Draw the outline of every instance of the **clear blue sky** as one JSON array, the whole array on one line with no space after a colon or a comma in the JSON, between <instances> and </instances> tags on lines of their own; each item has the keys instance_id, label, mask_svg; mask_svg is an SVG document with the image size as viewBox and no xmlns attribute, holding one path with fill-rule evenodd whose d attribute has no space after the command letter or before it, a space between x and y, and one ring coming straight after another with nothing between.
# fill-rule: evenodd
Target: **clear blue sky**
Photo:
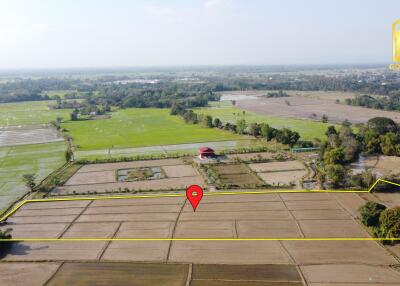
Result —
<instances>
[{"instance_id":1,"label":"clear blue sky","mask_svg":"<svg viewBox=\"0 0 400 286\"><path fill-rule=\"evenodd\" d=\"M400 1L370 0L258 0L203 0L161 1L108 0L1 0L0 5L0 68L114 67L129 66L187 65L274 64L331 64L354 63L386 63L391 61L391 23L400 17Z\"/></svg>"}]
</instances>

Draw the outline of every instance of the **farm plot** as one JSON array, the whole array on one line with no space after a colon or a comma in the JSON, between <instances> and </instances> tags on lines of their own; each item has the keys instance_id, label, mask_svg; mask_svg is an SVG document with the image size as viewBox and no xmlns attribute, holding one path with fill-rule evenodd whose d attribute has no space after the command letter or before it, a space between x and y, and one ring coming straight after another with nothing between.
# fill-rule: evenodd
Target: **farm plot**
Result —
<instances>
[{"instance_id":1,"label":"farm plot","mask_svg":"<svg viewBox=\"0 0 400 286\"><path fill-rule=\"evenodd\" d=\"M69 119L69 115L72 110L64 109L50 109L49 105L55 104L55 101L35 101L31 102L10 103L0 104L0 128L12 126L37 125L43 124L47 124L59 117L63 118L64 120Z\"/></svg>"},{"instance_id":2,"label":"farm plot","mask_svg":"<svg viewBox=\"0 0 400 286\"><path fill-rule=\"evenodd\" d=\"M190 154L198 154L198 149L204 146L211 146L215 151L223 150L264 147L269 146L273 150L278 150L282 148L281 144L273 142L265 142L265 140L246 138L248 137L244 137L239 140L203 142L201 143L191 143L153 146L130 148L115 148L92 150L81 150L75 151L75 157L81 159L111 158L129 157L141 155L179 154L185 155Z\"/></svg>"},{"instance_id":3,"label":"farm plot","mask_svg":"<svg viewBox=\"0 0 400 286\"><path fill-rule=\"evenodd\" d=\"M117 192L125 189L125 188L144 191L149 190L161 190L184 189L188 186L194 184L205 186L201 177L195 169L190 165L185 163L180 159L166 159L162 160L153 160L113 163L85 165L66 182L64 186L60 187L53 191L53 194L70 194L77 193L96 192L100 193L108 191L113 191Z\"/></svg>"},{"instance_id":4,"label":"farm plot","mask_svg":"<svg viewBox=\"0 0 400 286\"><path fill-rule=\"evenodd\" d=\"M37 174L37 183L53 171L64 164L64 155L65 147L64 142L55 142L57 143L52 143L32 145L22 145L10 147L0 147L0 212L7 208L10 204L22 196L28 191L22 180L22 176L25 174Z\"/></svg>"},{"instance_id":5,"label":"farm plot","mask_svg":"<svg viewBox=\"0 0 400 286\"><path fill-rule=\"evenodd\" d=\"M250 169L256 172L258 176L264 180L268 184L274 186L300 186L299 181L302 178L307 175L307 171L305 167L301 162L297 161L284 161L280 162L276 162L260 163L249 164Z\"/></svg>"},{"instance_id":6,"label":"farm plot","mask_svg":"<svg viewBox=\"0 0 400 286\"><path fill-rule=\"evenodd\" d=\"M205 195L195 213L184 197L108 199L27 203L8 218L8 223L15 229L14 238L30 237L32 230L43 237L64 238L261 238L276 238L272 241L137 241L130 241L34 242L22 241L14 244L11 249L4 257L0 266L0 271L8 269L16 274L20 262L27 267L26 276L41 281L53 273L59 262L64 262L48 285L75 284L85 279L87 285L97 284L101 275L105 279L116 279L122 283L134 273L136 278L145 273L149 280L143 280L144 285L154 285L152 278L165 279L169 285L179 285L190 275L191 285L224 285L223 280L237 281L237 285L265 285L302 285L295 269L301 266L307 285L322 285L361 284L373 279L379 284L395 284L400 278L400 274L390 267L398 264L397 259L375 241L280 241L279 238L362 238L369 237L367 232L341 204L352 199L358 194L350 193L341 193L342 200L337 200L335 194L325 193L276 193L272 194L232 195ZM53 264L43 264L43 268L33 267L28 262L54 260ZM188 275L186 266L178 266L183 263L193 263L192 273ZM0 282L6 281L6 275L0 275ZM337 270L344 275L331 275ZM96 270L99 275L91 275Z\"/></svg>"},{"instance_id":7,"label":"farm plot","mask_svg":"<svg viewBox=\"0 0 400 286\"><path fill-rule=\"evenodd\" d=\"M397 122L400 122L400 112L379 110L360 107L350 106L342 104L337 104L329 100L301 97L303 96L294 96L292 97L249 100L242 100L237 102L237 106L241 109L263 115L289 118L321 120L322 116L326 115L331 122L340 123L347 120L353 123L364 123L374 117L387 117L392 119Z\"/></svg>"},{"instance_id":8,"label":"farm plot","mask_svg":"<svg viewBox=\"0 0 400 286\"><path fill-rule=\"evenodd\" d=\"M198 264L192 265L180 263L169 264L161 263L103 262L66 262L61 265L61 263L1 263L0 271L6 275L0 275L0 284L10 286L25 285L25 281L30 281L30 285L39 286L46 284L51 286L60 285L76 285L85 286L110 284L115 285L132 285L133 280L136 285L147 286L157 286L161 285L178 286L192 285L190 286L209 285L219 286L230 285L255 286L254 282L258 286L302 286L301 278L295 266L291 265L230 265Z\"/></svg>"},{"instance_id":9,"label":"farm plot","mask_svg":"<svg viewBox=\"0 0 400 286\"><path fill-rule=\"evenodd\" d=\"M0 147L5 146L11 146L29 144L34 144L56 142L65 140L57 133L56 129L50 128L37 128L33 127L31 128L14 128L0 129Z\"/></svg>"},{"instance_id":10,"label":"farm plot","mask_svg":"<svg viewBox=\"0 0 400 286\"><path fill-rule=\"evenodd\" d=\"M244 137L225 131L202 127L199 125L186 124L180 116L171 116L168 109L144 108L131 108L113 112L111 118L102 120L71 121L62 124L62 127L68 130L68 134L72 137L78 150L90 150L153 146L159 146L167 144L174 144L204 142L214 141L239 140Z\"/></svg>"},{"instance_id":11,"label":"farm plot","mask_svg":"<svg viewBox=\"0 0 400 286\"><path fill-rule=\"evenodd\" d=\"M245 164L234 164L228 163L230 164L219 164L211 165L207 166L214 172L218 178L216 182L219 187L224 188L254 188L262 186L263 182L254 174L251 171Z\"/></svg>"}]
</instances>

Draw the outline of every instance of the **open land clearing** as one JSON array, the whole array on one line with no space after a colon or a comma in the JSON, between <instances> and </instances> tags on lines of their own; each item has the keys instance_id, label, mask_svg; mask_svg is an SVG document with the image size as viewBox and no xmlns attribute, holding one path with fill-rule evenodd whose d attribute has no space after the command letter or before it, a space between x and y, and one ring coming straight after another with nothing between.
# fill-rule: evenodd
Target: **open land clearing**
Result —
<instances>
[{"instance_id":1,"label":"open land clearing","mask_svg":"<svg viewBox=\"0 0 400 286\"><path fill-rule=\"evenodd\" d=\"M165 197L87 200L27 203L8 218L8 226L13 228L14 238L34 237L49 238L246 238L277 238L272 241L77 241L33 242L23 241L15 243L0 263L0 271L22 272L27 281L41 285L51 277L49 286L65 283L92 285L102 277L109 279L128 279L130 273L146 273L149 280L144 280L141 285L155 285L150 278L165 279L172 285L184 285L182 281L190 280L193 285L276 285L302 285L300 277L304 277L308 285L351 285L364 283L370 285L396 285L400 279L400 274L395 267L400 261L378 243L373 241L280 241L279 238L357 237L362 238L370 236L355 219L354 215L365 200L354 193L277 193L267 194L205 195L195 213L184 197ZM9 275L0 275L0 283L6 285L22 285L24 281L11 279ZM243 280L241 284L223 284L224 278L230 280ZM186 271L187 263L193 263L191 272ZM99 269L105 270L97 275L89 275ZM274 274L280 277L273 281L268 281ZM203 278L210 281L195 281ZM251 284L253 279L260 283Z\"/></svg>"},{"instance_id":2,"label":"open land clearing","mask_svg":"<svg viewBox=\"0 0 400 286\"><path fill-rule=\"evenodd\" d=\"M56 169L60 167L64 164L64 160L65 142L56 142L54 143L28 145L23 145L4 147L0 147L0 211L4 210L13 202L24 195L28 190L22 180L22 176L25 174L37 174L37 182L43 179Z\"/></svg>"},{"instance_id":3,"label":"open land clearing","mask_svg":"<svg viewBox=\"0 0 400 286\"><path fill-rule=\"evenodd\" d=\"M270 98L241 100L236 103L237 107L244 110L254 112L261 115L281 117L301 119L321 119L323 115L327 116L330 122L340 123L346 120L350 121L352 123L365 123L370 119L376 117L387 117L392 119L397 122L400 122L400 112L388 111L366 108L334 103L329 100L301 97L303 96L292 96L294 97Z\"/></svg>"}]
</instances>

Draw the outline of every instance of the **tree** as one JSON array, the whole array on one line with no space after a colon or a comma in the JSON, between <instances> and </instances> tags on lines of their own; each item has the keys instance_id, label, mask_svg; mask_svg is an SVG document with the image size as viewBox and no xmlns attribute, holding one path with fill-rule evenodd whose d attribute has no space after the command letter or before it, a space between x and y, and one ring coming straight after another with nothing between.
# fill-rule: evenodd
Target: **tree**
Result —
<instances>
[{"instance_id":1,"label":"tree","mask_svg":"<svg viewBox=\"0 0 400 286\"><path fill-rule=\"evenodd\" d=\"M343 127L351 127L352 123L346 119L346 120L343 121L342 124Z\"/></svg>"},{"instance_id":2,"label":"tree","mask_svg":"<svg viewBox=\"0 0 400 286\"><path fill-rule=\"evenodd\" d=\"M23 176L23 180L25 183L26 187L30 189L30 191L33 191L36 185L35 181L36 179L36 175L32 174L24 174Z\"/></svg>"},{"instance_id":3,"label":"tree","mask_svg":"<svg viewBox=\"0 0 400 286\"><path fill-rule=\"evenodd\" d=\"M215 127L220 128L221 128L222 124L222 122L219 118L215 118L213 124Z\"/></svg>"},{"instance_id":4,"label":"tree","mask_svg":"<svg viewBox=\"0 0 400 286\"><path fill-rule=\"evenodd\" d=\"M272 140L275 136L276 132L276 129L271 127L267 124L266 123L262 123L261 125L260 132L262 137L267 139L268 141Z\"/></svg>"},{"instance_id":5,"label":"tree","mask_svg":"<svg viewBox=\"0 0 400 286\"><path fill-rule=\"evenodd\" d=\"M284 128L282 129L277 131L275 135L276 140L280 143L289 145L291 146L295 145L300 137L299 133L286 128Z\"/></svg>"},{"instance_id":6,"label":"tree","mask_svg":"<svg viewBox=\"0 0 400 286\"><path fill-rule=\"evenodd\" d=\"M374 131L380 135L383 135L389 132L396 133L398 132L398 128L397 125L392 119L384 117L376 117L369 120L368 121L367 126Z\"/></svg>"},{"instance_id":7,"label":"tree","mask_svg":"<svg viewBox=\"0 0 400 286\"><path fill-rule=\"evenodd\" d=\"M328 150L330 151L326 151L325 150L324 159L325 164L330 165L341 164L342 166L345 162L345 156L343 148L335 148L333 149Z\"/></svg>"},{"instance_id":8,"label":"tree","mask_svg":"<svg viewBox=\"0 0 400 286\"><path fill-rule=\"evenodd\" d=\"M183 118L186 123L190 123L197 124L198 122L198 117L196 113L195 113L191 110L186 110L183 115Z\"/></svg>"},{"instance_id":9,"label":"tree","mask_svg":"<svg viewBox=\"0 0 400 286\"><path fill-rule=\"evenodd\" d=\"M393 208L382 211L379 218L381 232L384 237L389 238L396 238L400 237L400 224L399 226L400 218L400 207L397 207Z\"/></svg>"},{"instance_id":10,"label":"tree","mask_svg":"<svg viewBox=\"0 0 400 286\"><path fill-rule=\"evenodd\" d=\"M203 117L202 120L202 124L206 127L212 128L213 126L213 120L211 116L209 115L207 115Z\"/></svg>"},{"instance_id":11,"label":"tree","mask_svg":"<svg viewBox=\"0 0 400 286\"><path fill-rule=\"evenodd\" d=\"M350 136L343 140L342 142L342 146L344 153L344 161L347 162L351 162L359 157L359 143L354 137Z\"/></svg>"},{"instance_id":12,"label":"tree","mask_svg":"<svg viewBox=\"0 0 400 286\"><path fill-rule=\"evenodd\" d=\"M65 152L65 158L66 162L70 162L73 156L73 153L71 149L69 147Z\"/></svg>"},{"instance_id":13,"label":"tree","mask_svg":"<svg viewBox=\"0 0 400 286\"><path fill-rule=\"evenodd\" d=\"M72 121L77 121L78 119L79 112L76 108L70 115L71 122Z\"/></svg>"},{"instance_id":14,"label":"tree","mask_svg":"<svg viewBox=\"0 0 400 286\"><path fill-rule=\"evenodd\" d=\"M249 134L256 137L260 135L261 131L261 128L259 124L255 123L251 123L249 127Z\"/></svg>"},{"instance_id":15,"label":"tree","mask_svg":"<svg viewBox=\"0 0 400 286\"><path fill-rule=\"evenodd\" d=\"M386 208L387 207L383 205L375 202L367 202L364 206L360 207L359 210L361 216L361 220L364 225L369 226L375 226L375 227L379 225L379 219L381 214Z\"/></svg>"},{"instance_id":16,"label":"tree","mask_svg":"<svg viewBox=\"0 0 400 286\"><path fill-rule=\"evenodd\" d=\"M170 113L171 115L175 115L182 114L184 110L184 107L182 105L175 102L174 102L171 107Z\"/></svg>"},{"instance_id":17,"label":"tree","mask_svg":"<svg viewBox=\"0 0 400 286\"><path fill-rule=\"evenodd\" d=\"M328 138L330 135L336 135L337 133L336 128L335 130L335 126L328 126L327 131L326 130L325 134Z\"/></svg>"},{"instance_id":18,"label":"tree","mask_svg":"<svg viewBox=\"0 0 400 286\"><path fill-rule=\"evenodd\" d=\"M246 128L247 128L247 124L245 120L246 119L239 119L236 124L236 132L239 134L243 134Z\"/></svg>"},{"instance_id":19,"label":"tree","mask_svg":"<svg viewBox=\"0 0 400 286\"><path fill-rule=\"evenodd\" d=\"M363 146L362 147L364 152L370 154L378 154L382 152L380 145L380 141L379 134L371 129L366 128L360 132L360 135Z\"/></svg>"},{"instance_id":20,"label":"tree","mask_svg":"<svg viewBox=\"0 0 400 286\"><path fill-rule=\"evenodd\" d=\"M400 143L400 134L395 134L391 132L390 132L380 136L380 145L382 152L384 155L393 156L400 156L399 147L398 147Z\"/></svg>"},{"instance_id":21,"label":"tree","mask_svg":"<svg viewBox=\"0 0 400 286\"><path fill-rule=\"evenodd\" d=\"M342 165L336 164L330 164L332 165L327 165L325 168L328 176L331 182L335 187L338 186L343 185L345 176L345 169Z\"/></svg>"}]
</instances>

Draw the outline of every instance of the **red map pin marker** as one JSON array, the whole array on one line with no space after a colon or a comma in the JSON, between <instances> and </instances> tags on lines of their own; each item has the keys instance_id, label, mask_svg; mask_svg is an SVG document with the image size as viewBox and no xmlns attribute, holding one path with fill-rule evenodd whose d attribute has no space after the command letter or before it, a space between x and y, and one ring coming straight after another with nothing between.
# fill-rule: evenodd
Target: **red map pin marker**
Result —
<instances>
[{"instance_id":1,"label":"red map pin marker","mask_svg":"<svg viewBox=\"0 0 400 286\"><path fill-rule=\"evenodd\" d=\"M203 190L200 186L196 185L192 185L187 188L186 193L187 198L191 204L193 208L194 212L195 211L203 196Z\"/></svg>"}]
</instances>

